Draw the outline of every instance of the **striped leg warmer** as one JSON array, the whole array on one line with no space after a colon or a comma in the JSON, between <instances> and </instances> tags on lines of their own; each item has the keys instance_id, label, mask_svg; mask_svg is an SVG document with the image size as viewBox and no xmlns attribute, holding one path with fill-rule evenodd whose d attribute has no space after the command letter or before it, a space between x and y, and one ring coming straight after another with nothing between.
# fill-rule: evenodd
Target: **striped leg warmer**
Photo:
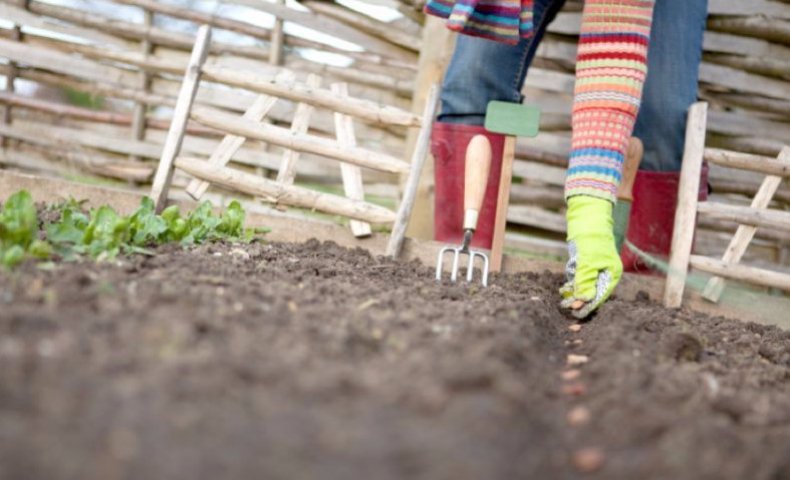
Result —
<instances>
[{"instance_id":1,"label":"striped leg warmer","mask_svg":"<svg viewBox=\"0 0 790 480\"><path fill-rule=\"evenodd\" d=\"M585 0L576 71L576 78L572 119L572 147L565 188L565 196L588 195L616 202L616 193L620 180L625 153L638 112L647 71L647 55L654 0Z\"/></svg>"}]
</instances>

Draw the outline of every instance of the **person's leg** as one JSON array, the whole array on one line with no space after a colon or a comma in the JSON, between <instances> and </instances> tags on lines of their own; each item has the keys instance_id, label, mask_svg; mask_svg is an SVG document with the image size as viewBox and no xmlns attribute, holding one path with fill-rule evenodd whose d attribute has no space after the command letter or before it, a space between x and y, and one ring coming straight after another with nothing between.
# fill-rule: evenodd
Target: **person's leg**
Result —
<instances>
[{"instance_id":1,"label":"person's leg","mask_svg":"<svg viewBox=\"0 0 790 480\"><path fill-rule=\"evenodd\" d=\"M483 125L488 101L497 100L519 103L522 99L521 89L529 67L548 24L552 21L566 0L536 0L533 7L535 29L534 36L529 39L523 39L516 45L510 45L472 36L459 35L454 52L443 81L441 97L441 112L438 118L439 122L458 123L470 125Z\"/></svg>"},{"instance_id":2,"label":"person's leg","mask_svg":"<svg viewBox=\"0 0 790 480\"><path fill-rule=\"evenodd\" d=\"M648 56L649 72L645 86L643 101L633 135L643 140L644 156L633 186L633 200L627 236L628 241L641 250L660 257L667 257L670 252L679 181L679 172L683 155L687 110L697 98L698 71L702 53L702 45L707 13L707 0L657 0L655 8L652 39ZM625 245L621 252L625 271L649 271L647 265ZM703 200L707 193L707 182L703 179L700 195Z\"/></svg>"},{"instance_id":3,"label":"person's leg","mask_svg":"<svg viewBox=\"0 0 790 480\"><path fill-rule=\"evenodd\" d=\"M654 14L652 39L648 56L649 73L644 88L643 101L633 133L643 142L645 151L640 169L650 171L679 171L683 154L687 109L697 100L698 82L698 72L702 54L702 44L707 15L707 0L657 0Z\"/></svg>"},{"instance_id":4,"label":"person's leg","mask_svg":"<svg viewBox=\"0 0 790 480\"><path fill-rule=\"evenodd\" d=\"M482 127L488 103L492 100L520 102L522 97L520 92L530 63L547 26L562 6L565 0L536 0L534 6L535 35L530 39L521 40L517 45L509 45L475 37L459 35L453 57L444 78L441 96L441 112L433 128L431 150L434 160L435 182L434 239L459 244L462 238L465 151L471 139L476 135L486 135L492 146L492 165L473 243L475 247L490 248L495 221L504 136L488 132Z\"/></svg>"}]
</instances>

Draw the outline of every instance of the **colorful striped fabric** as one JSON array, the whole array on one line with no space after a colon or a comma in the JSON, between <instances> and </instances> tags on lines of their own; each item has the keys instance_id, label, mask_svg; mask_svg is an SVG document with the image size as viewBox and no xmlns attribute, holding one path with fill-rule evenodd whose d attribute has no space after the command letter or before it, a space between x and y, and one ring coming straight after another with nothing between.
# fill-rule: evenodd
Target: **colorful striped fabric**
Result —
<instances>
[{"instance_id":1,"label":"colorful striped fabric","mask_svg":"<svg viewBox=\"0 0 790 480\"><path fill-rule=\"evenodd\" d=\"M654 0L585 0L576 67L575 93L572 117L572 148L565 186L565 196L586 195L605 199L615 202L627 145L632 132L641 101L642 91L647 72L647 56Z\"/></svg>"},{"instance_id":2,"label":"colorful striped fabric","mask_svg":"<svg viewBox=\"0 0 790 480\"><path fill-rule=\"evenodd\" d=\"M516 44L520 38L530 38L533 33L533 0L429 0L424 8L426 13L447 19L447 25L449 29L465 34L481 37L509 44Z\"/></svg>"}]
</instances>

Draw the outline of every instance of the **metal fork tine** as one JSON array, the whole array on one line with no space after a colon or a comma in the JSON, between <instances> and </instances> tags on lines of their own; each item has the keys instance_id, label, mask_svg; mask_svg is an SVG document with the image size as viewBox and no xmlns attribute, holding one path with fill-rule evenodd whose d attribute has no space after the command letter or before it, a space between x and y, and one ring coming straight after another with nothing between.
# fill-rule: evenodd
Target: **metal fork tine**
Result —
<instances>
[{"instance_id":1,"label":"metal fork tine","mask_svg":"<svg viewBox=\"0 0 790 480\"><path fill-rule=\"evenodd\" d=\"M488 282L489 268L490 264L488 256L484 255L480 255L483 259L482 283L483 287L488 287Z\"/></svg>"},{"instance_id":2,"label":"metal fork tine","mask_svg":"<svg viewBox=\"0 0 790 480\"><path fill-rule=\"evenodd\" d=\"M460 250L458 249L454 249L454 256L452 269L451 276L451 280L454 284L457 280L457 277L459 265L460 257Z\"/></svg>"},{"instance_id":3,"label":"metal fork tine","mask_svg":"<svg viewBox=\"0 0 790 480\"><path fill-rule=\"evenodd\" d=\"M474 260L477 253L471 250L468 255L469 258L467 266L466 280L469 284L473 281L474 273Z\"/></svg>"},{"instance_id":4,"label":"metal fork tine","mask_svg":"<svg viewBox=\"0 0 790 480\"><path fill-rule=\"evenodd\" d=\"M436 278L437 282L442 280L443 266L443 258L445 253L447 249L447 247L440 249L437 260L436 274Z\"/></svg>"},{"instance_id":5,"label":"metal fork tine","mask_svg":"<svg viewBox=\"0 0 790 480\"><path fill-rule=\"evenodd\" d=\"M487 288L487 283L489 271L489 259L484 253L459 247L455 248L451 247L444 247L439 252L437 260L436 273L436 280L441 281L443 276L444 258L446 254L453 253L452 267L450 277L450 281L454 283L457 282L460 268L460 259L461 255L468 255L468 260L465 279L468 283L473 282L474 278L475 261L476 257L482 257L482 262L481 281L483 286Z\"/></svg>"}]
</instances>

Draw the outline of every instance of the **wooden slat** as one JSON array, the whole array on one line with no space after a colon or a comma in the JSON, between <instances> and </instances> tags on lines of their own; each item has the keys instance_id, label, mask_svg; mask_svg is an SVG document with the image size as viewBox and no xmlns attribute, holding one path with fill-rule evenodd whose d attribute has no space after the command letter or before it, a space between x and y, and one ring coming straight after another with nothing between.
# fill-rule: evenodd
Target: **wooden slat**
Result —
<instances>
[{"instance_id":1,"label":"wooden slat","mask_svg":"<svg viewBox=\"0 0 790 480\"><path fill-rule=\"evenodd\" d=\"M193 102L200 82L201 67L206 58L211 38L211 26L202 26L198 31L195 44L173 115L172 123L168 134L154 179L151 191L151 197L154 202L156 211L161 212L165 207L168 193L173 173L174 162L180 151Z\"/></svg>"},{"instance_id":2,"label":"wooden slat","mask_svg":"<svg viewBox=\"0 0 790 480\"><path fill-rule=\"evenodd\" d=\"M735 222L741 224L780 230L790 232L790 212L771 210L767 210L763 208L758 208L734 205L730 205L716 202L703 202L698 204L698 213L716 219Z\"/></svg>"},{"instance_id":3,"label":"wooden slat","mask_svg":"<svg viewBox=\"0 0 790 480\"><path fill-rule=\"evenodd\" d=\"M295 177L296 166L301 152L297 150L288 149L284 152L282 163L278 172L277 181L286 184L293 184ZM312 105L305 103L300 103L297 107L291 125L290 130L293 135L304 135L308 132L311 118L315 110ZM321 78L316 75L309 75L307 82L308 87L313 88L320 88L321 84Z\"/></svg>"},{"instance_id":4,"label":"wooden slat","mask_svg":"<svg viewBox=\"0 0 790 480\"><path fill-rule=\"evenodd\" d=\"M420 118L402 109L389 106L384 106L371 101L354 98L338 99L332 95L330 90L322 89L314 89L298 84L284 84L272 81L271 79L247 72L234 71L229 69L207 65L203 69L203 73L208 80L223 83L233 87L242 88L291 100L310 104L363 119L376 124L387 124L405 126L420 126Z\"/></svg>"},{"instance_id":5,"label":"wooden slat","mask_svg":"<svg viewBox=\"0 0 790 480\"><path fill-rule=\"evenodd\" d=\"M389 223L394 221L396 217L395 213L385 208L368 203L292 185L287 185L256 175L229 168L213 165L203 160L185 157L179 157L175 163L176 167L194 176L205 180L211 183L261 198L270 199L278 204L306 208L332 214L374 223Z\"/></svg>"},{"instance_id":6,"label":"wooden slat","mask_svg":"<svg viewBox=\"0 0 790 480\"><path fill-rule=\"evenodd\" d=\"M193 109L192 118L202 124L243 137L252 138L284 147L290 149L308 152L365 167L393 173L406 173L409 169L409 165L401 160L388 155L361 148L343 148L335 141L313 135L294 135L287 129L271 125L264 125L242 119L230 114L214 109L198 106Z\"/></svg>"},{"instance_id":7,"label":"wooden slat","mask_svg":"<svg viewBox=\"0 0 790 480\"><path fill-rule=\"evenodd\" d=\"M512 205L508 208L507 215L507 221L510 223L534 227L545 230L561 233L566 233L567 226L564 214L550 211L535 205Z\"/></svg>"},{"instance_id":8,"label":"wooden slat","mask_svg":"<svg viewBox=\"0 0 790 480\"><path fill-rule=\"evenodd\" d=\"M704 154L705 160L711 163L731 168L735 168L745 170L782 177L790 177L790 156L784 154L777 158L773 158L765 156L741 153L727 150L712 148L706 148Z\"/></svg>"},{"instance_id":9,"label":"wooden slat","mask_svg":"<svg viewBox=\"0 0 790 480\"><path fill-rule=\"evenodd\" d=\"M691 267L701 271L724 277L730 279L744 281L749 283L766 287L782 289L786 291L790 291L790 275L742 265L726 263L720 260L715 259L703 256L692 255L689 260Z\"/></svg>"},{"instance_id":10,"label":"wooden slat","mask_svg":"<svg viewBox=\"0 0 790 480\"><path fill-rule=\"evenodd\" d=\"M677 212L675 217L668 276L666 281L664 295L664 305L668 308L677 308L681 305L688 269L695 227L700 179L705 141L707 103L697 102L691 106L688 116L685 141L685 146L679 187Z\"/></svg>"},{"instance_id":11,"label":"wooden slat","mask_svg":"<svg viewBox=\"0 0 790 480\"><path fill-rule=\"evenodd\" d=\"M361 169L357 166L341 162L340 166L343 185L346 197L358 200L364 200L364 189ZM348 148L353 148L357 146L356 137L354 131L352 118L346 115L335 113L335 119L336 137L341 146ZM350 227L355 237L360 238L370 236L372 232L370 224L353 220L350 223ZM348 88L347 84L341 83L336 83L331 86L331 90L339 96L348 96Z\"/></svg>"}]
</instances>

